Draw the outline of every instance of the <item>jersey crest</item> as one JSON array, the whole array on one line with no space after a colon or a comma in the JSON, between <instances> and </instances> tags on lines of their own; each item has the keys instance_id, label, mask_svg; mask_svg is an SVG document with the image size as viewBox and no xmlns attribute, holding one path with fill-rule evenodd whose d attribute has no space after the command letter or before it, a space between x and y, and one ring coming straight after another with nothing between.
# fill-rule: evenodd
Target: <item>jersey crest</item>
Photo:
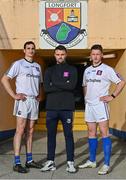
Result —
<instances>
[{"instance_id":1,"label":"jersey crest","mask_svg":"<svg viewBox=\"0 0 126 180\"><path fill-rule=\"evenodd\" d=\"M98 75L102 75L102 71L100 70L98 70L96 74Z\"/></svg>"}]
</instances>

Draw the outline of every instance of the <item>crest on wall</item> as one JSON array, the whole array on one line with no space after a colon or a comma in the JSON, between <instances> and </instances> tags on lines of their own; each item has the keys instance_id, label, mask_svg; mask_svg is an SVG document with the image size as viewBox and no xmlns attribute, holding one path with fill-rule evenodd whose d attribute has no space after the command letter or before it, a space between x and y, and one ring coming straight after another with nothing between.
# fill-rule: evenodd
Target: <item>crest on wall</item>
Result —
<instances>
[{"instance_id":1,"label":"crest on wall","mask_svg":"<svg viewBox=\"0 0 126 180\"><path fill-rule=\"evenodd\" d=\"M45 5L44 6L43 16L45 20L43 26L41 26L40 40L42 37L43 41L43 47L44 45L44 41L48 44L53 47L55 47L60 44L64 45L65 47L70 48L78 45L82 40L87 39L85 38L87 34L87 33L85 28L82 28L82 16L83 6L81 2L56 2L40 2ZM40 23L42 18L40 16ZM43 28L44 25L45 28Z\"/></svg>"}]
</instances>

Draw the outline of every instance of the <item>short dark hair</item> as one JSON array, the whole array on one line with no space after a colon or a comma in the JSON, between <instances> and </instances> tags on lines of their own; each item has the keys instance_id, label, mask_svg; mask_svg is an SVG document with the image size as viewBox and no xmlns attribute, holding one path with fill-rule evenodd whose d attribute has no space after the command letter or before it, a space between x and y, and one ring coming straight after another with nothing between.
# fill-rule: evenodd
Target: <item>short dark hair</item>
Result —
<instances>
[{"instance_id":1,"label":"short dark hair","mask_svg":"<svg viewBox=\"0 0 126 180\"><path fill-rule=\"evenodd\" d=\"M26 46L31 44L35 46L33 47L36 47L34 42L32 41L27 41L26 43L25 41L24 48L25 50L26 48Z\"/></svg>"},{"instance_id":2,"label":"short dark hair","mask_svg":"<svg viewBox=\"0 0 126 180\"><path fill-rule=\"evenodd\" d=\"M54 52L57 50L62 50L66 52L67 54L67 48L66 50L65 46L61 45L59 45L55 48Z\"/></svg>"},{"instance_id":3,"label":"short dark hair","mask_svg":"<svg viewBox=\"0 0 126 180\"><path fill-rule=\"evenodd\" d=\"M94 50L100 50L103 54L103 49L101 45L99 44L95 44L91 47L91 51Z\"/></svg>"}]
</instances>

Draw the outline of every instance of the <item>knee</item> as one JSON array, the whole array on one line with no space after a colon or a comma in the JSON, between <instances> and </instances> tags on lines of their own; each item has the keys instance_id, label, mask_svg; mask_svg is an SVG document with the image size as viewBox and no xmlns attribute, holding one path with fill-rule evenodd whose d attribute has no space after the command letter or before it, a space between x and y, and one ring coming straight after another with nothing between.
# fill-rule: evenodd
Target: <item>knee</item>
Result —
<instances>
[{"instance_id":1,"label":"knee","mask_svg":"<svg viewBox=\"0 0 126 180\"><path fill-rule=\"evenodd\" d=\"M96 137L97 135L95 130L94 129L90 129L89 127L88 132L88 136L91 137Z\"/></svg>"},{"instance_id":2,"label":"knee","mask_svg":"<svg viewBox=\"0 0 126 180\"><path fill-rule=\"evenodd\" d=\"M105 128L106 129L102 128L104 129L100 129L101 135L103 138L106 137L110 136L109 135L109 130Z\"/></svg>"},{"instance_id":3,"label":"knee","mask_svg":"<svg viewBox=\"0 0 126 180\"><path fill-rule=\"evenodd\" d=\"M47 128L47 133L49 137L55 137L57 133L57 125L55 128L52 124L52 127L50 124L46 126Z\"/></svg>"},{"instance_id":4,"label":"knee","mask_svg":"<svg viewBox=\"0 0 126 180\"><path fill-rule=\"evenodd\" d=\"M64 133L65 138L69 139L67 138L73 138L73 134L72 130L68 130L70 131L66 130L68 131L64 132Z\"/></svg>"},{"instance_id":5,"label":"knee","mask_svg":"<svg viewBox=\"0 0 126 180\"><path fill-rule=\"evenodd\" d=\"M33 127L27 130L27 135L29 136L33 136L34 128Z\"/></svg>"},{"instance_id":6,"label":"knee","mask_svg":"<svg viewBox=\"0 0 126 180\"><path fill-rule=\"evenodd\" d=\"M19 127L21 128L17 128L16 131L15 135L17 135L22 136L24 133L24 127Z\"/></svg>"},{"instance_id":7,"label":"knee","mask_svg":"<svg viewBox=\"0 0 126 180\"><path fill-rule=\"evenodd\" d=\"M102 138L108 137L109 135L109 133L105 131L102 131L101 134Z\"/></svg>"},{"instance_id":8,"label":"knee","mask_svg":"<svg viewBox=\"0 0 126 180\"><path fill-rule=\"evenodd\" d=\"M48 130L47 135L48 133L48 137L53 138L55 138L56 137L57 131L53 130Z\"/></svg>"}]
</instances>

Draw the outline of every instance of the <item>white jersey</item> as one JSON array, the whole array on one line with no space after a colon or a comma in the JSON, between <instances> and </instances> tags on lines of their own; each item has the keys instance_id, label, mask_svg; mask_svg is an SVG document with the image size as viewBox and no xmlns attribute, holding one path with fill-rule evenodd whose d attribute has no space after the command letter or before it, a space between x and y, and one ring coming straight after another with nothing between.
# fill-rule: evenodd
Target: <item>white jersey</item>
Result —
<instances>
[{"instance_id":1,"label":"white jersey","mask_svg":"<svg viewBox=\"0 0 126 180\"><path fill-rule=\"evenodd\" d=\"M25 59L20 59L22 60L15 61L10 68L6 73L6 75L12 79L12 78L16 77L16 93L23 93L29 96L37 96L39 93L39 84L43 82L42 77L42 75L41 68L39 64L35 62L30 62Z\"/></svg>"},{"instance_id":2,"label":"white jersey","mask_svg":"<svg viewBox=\"0 0 126 180\"><path fill-rule=\"evenodd\" d=\"M109 89L111 82L118 84L121 80L120 76L116 73L114 69L107 65L102 63L102 64L96 67L91 66L86 69L84 73L83 79L83 83L82 86L86 86L87 90L86 89L85 102L86 102L92 105L95 105L99 103L100 99L101 96L105 96L109 94Z\"/></svg>"}]
</instances>

